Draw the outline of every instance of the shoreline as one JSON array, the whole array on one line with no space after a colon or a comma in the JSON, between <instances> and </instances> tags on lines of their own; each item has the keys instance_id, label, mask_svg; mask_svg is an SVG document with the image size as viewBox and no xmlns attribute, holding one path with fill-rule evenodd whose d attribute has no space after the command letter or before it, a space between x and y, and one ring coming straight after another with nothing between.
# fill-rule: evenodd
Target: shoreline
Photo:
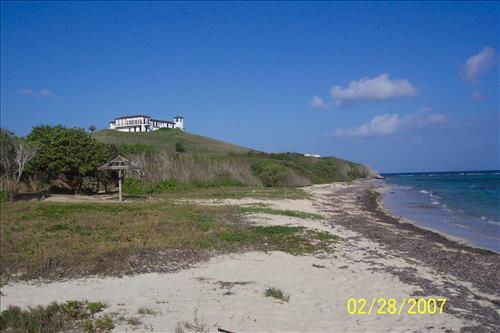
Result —
<instances>
[{"instance_id":1,"label":"shoreline","mask_svg":"<svg viewBox=\"0 0 500 333\"><path fill-rule=\"evenodd\" d=\"M370 238L375 238L380 241L399 237L401 242L397 242L393 240L390 244L396 250L404 249L405 254L414 247L418 247L426 244L435 246L437 244L438 249L446 248L446 253L455 253L455 260L462 261L463 258L459 258L457 254L464 256L484 256L491 259L500 273L500 255L496 252L471 245L453 239L447 235L434 230L430 230L408 221L408 219L395 216L385 209L383 205L382 199L376 191L376 186L368 181L361 180L353 182L352 188L356 193L356 198L362 208L375 218L371 221L363 220L364 224L348 223L341 223L344 225L357 232L361 232L363 236ZM405 235L409 236L406 243L404 237L400 237L403 233L389 234L386 233L392 229L386 226L394 226L399 231L403 231ZM488 289L491 291L497 291L493 282L500 281L498 276L496 280L490 278ZM387 237L375 237L369 232L374 230L381 232L374 236L382 236L385 231ZM363 226L373 227L373 230L363 228ZM428 264L433 265L433 260L428 260ZM420 255L426 259L431 259L426 256ZM451 259L446 257L445 260L452 261ZM440 252L435 248L434 248L434 252ZM492 265L486 264L487 268ZM410 236L417 236L415 239Z\"/></svg>"},{"instance_id":2,"label":"shoreline","mask_svg":"<svg viewBox=\"0 0 500 333\"><path fill-rule=\"evenodd\" d=\"M423 290L423 294L437 294L446 295L453 306L469 313L467 318L474 318L485 327L490 327L484 331L498 331L500 327L500 290L498 286L500 282L500 255L492 251L471 246L450 239L438 233L401 220L388 213L381 202L380 194L374 190L378 187L367 180L359 180L343 187L327 185L330 189L322 201L324 206L323 210L332 214L334 218L330 220L332 224L337 224L359 234L355 239L365 238L376 242L392 255L401 258L407 262L430 268L437 275L433 278L424 278L412 268L407 270L396 269L390 265L381 265L380 269L396 275L403 281L420 286ZM340 209L346 201L356 204L347 215ZM372 252L370 261L383 260L387 254ZM446 283L437 283L437 276L445 276ZM469 300L479 300L485 304L472 304ZM350 200L344 200L338 204L339 198L345 198L350 196ZM446 277L453 277L451 281ZM488 307L482 306L489 303Z\"/></svg>"},{"instance_id":3,"label":"shoreline","mask_svg":"<svg viewBox=\"0 0 500 333\"><path fill-rule=\"evenodd\" d=\"M333 246L335 252L296 256L279 251L234 253L218 255L180 271L143 273L123 276L87 277L51 282L25 281L13 282L1 287L2 297L1 310L11 305L26 307L78 299L107 302L106 314L118 313L123 317L137 317L141 308L149 308L156 314L139 317L143 326L132 327L126 323L117 323L114 332L153 331L158 332L173 331L179 323L193 323L193 313L213 331L219 328L238 332L331 331L333 326L338 332L369 331L437 331L441 332L466 331L497 332L500 328L500 295L497 285L500 268L500 256L487 250L475 249L445 238L433 232L405 223L388 214L379 206L373 185L366 181L311 186L305 189L311 199L202 199L190 200L195 205L236 205L240 206L265 204L274 209L303 211L323 215L322 220L259 213L246 214L246 223L267 226L296 226L328 232L341 238ZM420 298L445 297L448 302L441 315L362 316L349 315L345 309L349 298L371 299L376 297L402 299L408 297ZM279 288L290 295L290 302L281 302L265 297L264 292L269 287Z\"/></svg>"},{"instance_id":4,"label":"shoreline","mask_svg":"<svg viewBox=\"0 0 500 333\"><path fill-rule=\"evenodd\" d=\"M410 224L420 229L427 231L432 232L450 241L472 248L486 251L491 252L495 254L500 255L500 253L493 250L476 245L472 243L468 240L462 237L451 235L439 230L430 227L426 227L419 224L417 220L402 216L396 214L385 207L383 197L384 193L390 189L390 185L385 183L383 184L376 184L377 187L372 190L376 193L380 193L380 197L376 198L379 209L389 216L400 221L400 223L405 223Z\"/></svg>"}]
</instances>

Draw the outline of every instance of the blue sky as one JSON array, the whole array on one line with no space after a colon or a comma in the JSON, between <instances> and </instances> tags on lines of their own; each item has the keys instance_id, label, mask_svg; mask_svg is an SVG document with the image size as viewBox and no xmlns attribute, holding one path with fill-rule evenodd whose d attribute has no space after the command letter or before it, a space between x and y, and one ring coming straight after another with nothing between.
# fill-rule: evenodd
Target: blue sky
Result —
<instances>
[{"instance_id":1,"label":"blue sky","mask_svg":"<svg viewBox=\"0 0 500 333\"><path fill-rule=\"evenodd\" d=\"M188 131L265 151L293 151L336 156L365 163L382 172L499 169L499 4L494 2L447 3L325 3L278 2L274 3L117 3L1 2L1 126L21 135L26 135L35 124L60 124L68 126L104 128L115 116L142 113L163 119L183 114Z\"/></svg>"}]
</instances>

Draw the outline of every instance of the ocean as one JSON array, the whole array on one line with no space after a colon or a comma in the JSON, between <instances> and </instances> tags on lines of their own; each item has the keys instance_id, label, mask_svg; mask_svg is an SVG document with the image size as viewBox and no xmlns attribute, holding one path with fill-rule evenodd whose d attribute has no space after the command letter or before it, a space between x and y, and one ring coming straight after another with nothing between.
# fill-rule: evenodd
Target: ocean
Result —
<instances>
[{"instance_id":1,"label":"ocean","mask_svg":"<svg viewBox=\"0 0 500 333\"><path fill-rule=\"evenodd\" d=\"M384 182L391 188L383 194L384 206L394 214L413 220L416 225L431 229L452 236L462 238L475 246L491 250L500 253L500 171L477 171L473 172L445 172L421 173L383 174L385 178Z\"/></svg>"}]
</instances>

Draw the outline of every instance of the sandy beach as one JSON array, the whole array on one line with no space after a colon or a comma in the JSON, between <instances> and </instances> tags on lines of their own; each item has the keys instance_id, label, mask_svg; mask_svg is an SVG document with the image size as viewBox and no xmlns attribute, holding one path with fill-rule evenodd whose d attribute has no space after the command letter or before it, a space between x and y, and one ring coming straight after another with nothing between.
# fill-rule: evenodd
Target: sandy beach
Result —
<instances>
[{"instance_id":1,"label":"sandy beach","mask_svg":"<svg viewBox=\"0 0 500 333\"><path fill-rule=\"evenodd\" d=\"M441 332L496 332L500 330L500 295L499 288L500 256L490 251L477 249L400 220L385 211L375 190L376 185L368 181L311 186L305 189L312 198L299 200L251 199L190 200L200 205L247 205L264 204L277 209L286 209L324 215L323 219L317 220L257 213L246 216L248 223L263 225L284 225L299 226L328 232L340 237L332 253L315 255L297 256L280 252L249 252L215 256L206 261L172 273L149 273L118 277L94 277L51 282L12 282L1 287L1 309L5 310L10 305L26 307L78 299L86 299L105 302L108 306L104 312L128 318L138 317L140 324L122 322L115 326L114 332L136 332L210 331L215 332L220 328L233 332ZM448 299L442 314L348 314L347 303L350 298L364 298L370 302L374 297L399 300L412 297L435 298L440 297ZM279 288L290 296L288 303L264 296L265 290L271 287ZM139 309L150 309L148 314L138 314Z\"/></svg>"}]
</instances>

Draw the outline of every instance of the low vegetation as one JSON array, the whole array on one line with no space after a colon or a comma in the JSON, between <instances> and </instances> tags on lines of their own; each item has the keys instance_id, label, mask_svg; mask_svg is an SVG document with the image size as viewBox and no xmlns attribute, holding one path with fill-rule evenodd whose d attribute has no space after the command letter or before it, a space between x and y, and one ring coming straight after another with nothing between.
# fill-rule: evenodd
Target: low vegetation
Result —
<instances>
[{"instance_id":1,"label":"low vegetation","mask_svg":"<svg viewBox=\"0 0 500 333\"><path fill-rule=\"evenodd\" d=\"M105 143L115 144L124 155L144 166L140 178L152 184L158 184L166 180L175 180L181 183L189 183L195 181L215 182L216 187L221 178L236 181L243 185L276 187L291 186L302 186L317 183L322 183L351 180L357 178L370 176L371 171L362 165L332 157L319 158L306 156L296 153L267 153L254 151L249 149L189 133L170 129L164 129L149 133L128 133L106 130L94 133L95 138ZM127 151L126 146L132 147Z\"/></svg>"},{"instance_id":2,"label":"low vegetation","mask_svg":"<svg viewBox=\"0 0 500 333\"><path fill-rule=\"evenodd\" d=\"M240 211L247 213L261 213L266 214L279 215L304 219L309 219L316 220L325 218L322 215L314 213L302 212L303 211L286 210L274 209L269 207L263 206L240 206Z\"/></svg>"},{"instance_id":3,"label":"low vegetation","mask_svg":"<svg viewBox=\"0 0 500 333\"><path fill-rule=\"evenodd\" d=\"M245 186L245 184L236 180L219 177L211 180L196 180L185 183L181 183L175 180L164 180L157 183L149 182L142 179L126 179L123 185L123 189L125 193L136 195L157 194L172 191L187 191L210 188L233 187Z\"/></svg>"},{"instance_id":4,"label":"low vegetation","mask_svg":"<svg viewBox=\"0 0 500 333\"><path fill-rule=\"evenodd\" d=\"M211 331L210 330L207 323L202 319L198 318L197 311L197 309L194 314L194 318L192 322L178 322L176 327L175 328L175 333L183 333L187 332L198 333L208 333Z\"/></svg>"},{"instance_id":5,"label":"low vegetation","mask_svg":"<svg viewBox=\"0 0 500 333\"><path fill-rule=\"evenodd\" d=\"M233 155L218 155L207 152L191 152L187 146L185 153L165 151L153 153L132 154L125 156L143 166L140 175L133 173L127 177L135 178L139 177L148 183L159 183L166 180L175 180L181 183L189 183L193 181L211 181L215 180L236 181L242 185L274 187L291 187L304 186L312 184L345 181L370 176L371 172L364 166L332 157L316 158L293 153L277 154L260 153L256 155L252 153Z\"/></svg>"},{"instance_id":6,"label":"low vegetation","mask_svg":"<svg viewBox=\"0 0 500 333\"><path fill-rule=\"evenodd\" d=\"M153 316L157 314L158 313L154 310L150 308L146 307L140 307L137 313L142 316L151 315Z\"/></svg>"},{"instance_id":7,"label":"low vegetation","mask_svg":"<svg viewBox=\"0 0 500 333\"><path fill-rule=\"evenodd\" d=\"M370 170L361 165L332 157L318 158L296 153L264 153L201 136L173 129L162 129L154 132L142 133L128 133L107 130L87 132L83 129L44 125L33 127L32 131L23 139L6 130L1 130L0 141L1 154L0 165L0 196L2 200L10 198L12 193L38 192L50 189L52 192L95 193L101 190L109 191L117 186L117 172L98 171L98 167L117 155L121 154L141 165L143 169L127 172L125 188L129 194L152 194L171 190L237 186L294 187L327 182L344 181L372 175Z\"/></svg>"},{"instance_id":8,"label":"low vegetation","mask_svg":"<svg viewBox=\"0 0 500 333\"><path fill-rule=\"evenodd\" d=\"M0 167L0 190L6 192L16 192L37 191L43 188L47 188L57 183L78 194L83 190L90 190L98 186L97 182L99 174L98 167L117 154L116 146L102 143L94 138L82 129L68 128L59 125L57 126L35 126L26 138L20 138L5 130L1 130L0 143L1 152Z\"/></svg>"},{"instance_id":9,"label":"low vegetation","mask_svg":"<svg viewBox=\"0 0 500 333\"><path fill-rule=\"evenodd\" d=\"M280 289L279 288L271 287L272 288L267 288L265 292L265 296L275 298L283 302L289 302L290 298L290 295L287 294Z\"/></svg>"},{"instance_id":10,"label":"low vegetation","mask_svg":"<svg viewBox=\"0 0 500 333\"><path fill-rule=\"evenodd\" d=\"M88 333L109 332L114 328L113 318L109 315L105 315L99 316L98 314L104 310L105 305L101 303L94 303L86 301L70 301L60 304L55 302L45 307L40 306L23 310L23 309L13 306L2 312L0 316L0 331L8 333L24 332L31 333L47 333L77 331Z\"/></svg>"},{"instance_id":11,"label":"low vegetation","mask_svg":"<svg viewBox=\"0 0 500 333\"><path fill-rule=\"evenodd\" d=\"M332 235L299 227L278 226L266 227L250 225L244 221L244 214L255 211L311 218L318 217L304 213L274 210L264 207L241 208L237 206L206 206L174 203L166 198L161 201L139 201L121 205L110 203L46 203L30 202L2 203L2 217L0 241L1 258L0 263L2 283L12 279L55 278L99 274L122 274L151 271L172 271L203 259L210 253L252 250L278 250L294 254L311 253L331 250L331 244L337 239Z\"/></svg>"}]
</instances>

